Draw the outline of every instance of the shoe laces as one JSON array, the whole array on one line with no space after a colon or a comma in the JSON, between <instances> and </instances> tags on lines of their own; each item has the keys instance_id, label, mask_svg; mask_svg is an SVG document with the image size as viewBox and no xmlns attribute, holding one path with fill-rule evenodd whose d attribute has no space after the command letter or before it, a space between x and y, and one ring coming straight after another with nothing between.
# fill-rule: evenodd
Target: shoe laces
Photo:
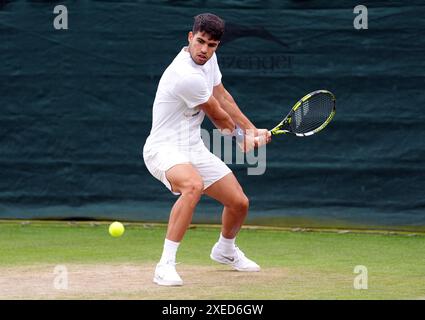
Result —
<instances>
[{"instance_id":1,"label":"shoe laces","mask_svg":"<svg viewBox=\"0 0 425 320\"><path fill-rule=\"evenodd\" d=\"M238 246L235 245L235 249L236 255L238 259L241 259L245 257L245 254L240 250Z\"/></svg>"}]
</instances>

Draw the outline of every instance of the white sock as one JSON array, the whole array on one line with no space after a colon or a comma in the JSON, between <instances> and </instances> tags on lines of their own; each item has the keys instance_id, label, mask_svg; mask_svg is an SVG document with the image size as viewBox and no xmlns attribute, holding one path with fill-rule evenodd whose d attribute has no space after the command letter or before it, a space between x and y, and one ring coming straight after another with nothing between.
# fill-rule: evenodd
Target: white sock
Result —
<instances>
[{"instance_id":1,"label":"white sock","mask_svg":"<svg viewBox=\"0 0 425 320\"><path fill-rule=\"evenodd\" d=\"M220 232L220 237L218 243L218 247L225 252L233 252L233 251L235 247L235 239L237 238L229 239L225 238Z\"/></svg>"},{"instance_id":2,"label":"white sock","mask_svg":"<svg viewBox=\"0 0 425 320\"><path fill-rule=\"evenodd\" d=\"M164 264L168 262L175 263L177 250L179 246L180 243L179 242L175 242L167 239L165 239L164 243L163 252L160 261L160 263L164 263Z\"/></svg>"}]
</instances>

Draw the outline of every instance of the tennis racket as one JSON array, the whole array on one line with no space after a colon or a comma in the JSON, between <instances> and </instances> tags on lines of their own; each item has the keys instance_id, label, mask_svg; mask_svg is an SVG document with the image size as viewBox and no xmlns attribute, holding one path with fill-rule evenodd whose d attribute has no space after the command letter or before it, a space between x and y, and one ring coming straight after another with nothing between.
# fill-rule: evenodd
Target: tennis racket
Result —
<instances>
[{"instance_id":1,"label":"tennis racket","mask_svg":"<svg viewBox=\"0 0 425 320\"><path fill-rule=\"evenodd\" d=\"M286 117L269 132L273 135L288 134L293 134L300 137L309 136L314 134L322 130L330 123L336 112L336 98L332 93L326 90L317 90L306 95L297 102Z\"/></svg>"}]
</instances>

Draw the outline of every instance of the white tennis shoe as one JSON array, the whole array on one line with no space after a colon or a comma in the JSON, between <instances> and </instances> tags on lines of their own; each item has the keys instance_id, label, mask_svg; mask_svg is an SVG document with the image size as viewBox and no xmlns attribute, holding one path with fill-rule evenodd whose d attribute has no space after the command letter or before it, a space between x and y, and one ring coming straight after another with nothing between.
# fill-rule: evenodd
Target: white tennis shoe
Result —
<instances>
[{"instance_id":1,"label":"white tennis shoe","mask_svg":"<svg viewBox=\"0 0 425 320\"><path fill-rule=\"evenodd\" d=\"M176 263L171 261L167 261L166 263L158 263L156 267L153 282L159 285L166 286L179 286L183 285L183 281L182 280L178 274L175 267Z\"/></svg>"},{"instance_id":2,"label":"white tennis shoe","mask_svg":"<svg viewBox=\"0 0 425 320\"><path fill-rule=\"evenodd\" d=\"M219 249L217 242L212 249L210 256L211 259L222 264L231 265L234 269L238 271L253 272L257 272L261 270L260 266L253 261L247 258L243 252L236 246L234 247L234 251L230 254Z\"/></svg>"}]
</instances>

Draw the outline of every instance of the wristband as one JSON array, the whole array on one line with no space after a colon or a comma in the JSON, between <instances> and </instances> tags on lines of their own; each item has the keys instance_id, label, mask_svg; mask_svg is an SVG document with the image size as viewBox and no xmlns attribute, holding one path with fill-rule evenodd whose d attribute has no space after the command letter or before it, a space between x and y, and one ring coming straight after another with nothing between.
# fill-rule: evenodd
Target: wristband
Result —
<instances>
[{"instance_id":1,"label":"wristband","mask_svg":"<svg viewBox=\"0 0 425 320\"><path fill-rule=\"evenodd\" d=\"M243 130L238 126L236 124L236 126L233 132L233 136L235 136L237 142L240 143L244 142L245 138L245 134Z\"/></svg>"}]
</instances>

